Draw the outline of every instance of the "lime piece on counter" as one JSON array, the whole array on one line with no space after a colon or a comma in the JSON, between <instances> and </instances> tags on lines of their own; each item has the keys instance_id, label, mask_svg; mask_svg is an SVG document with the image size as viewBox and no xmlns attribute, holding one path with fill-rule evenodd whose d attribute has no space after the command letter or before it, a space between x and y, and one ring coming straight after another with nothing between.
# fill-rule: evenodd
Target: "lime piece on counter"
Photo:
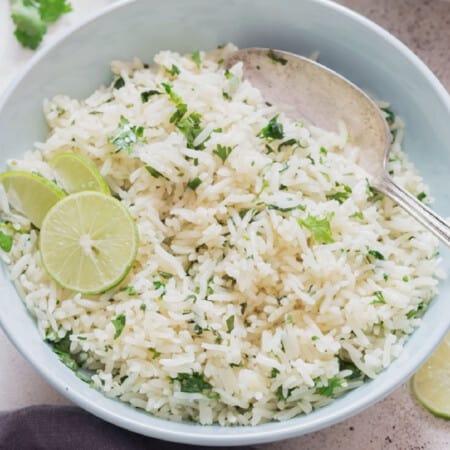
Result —
<instances>
[{"instance_id":1,"label":"lime piece on counter","mask_svg":"<svg viewBox=\"0 0 450 450\"><path fill-rule=\"evenodd\" d=\"M443 341L431 356L420 368L413 377L411 383L413 392L420 403L434 415L446 419L450 419L450 335L449 333Z\"/></svg>"},{"instance_id":2,"label":"lime piece on counter","mask_svg":"<svg viewBox=\"0 0 450 450\"><path fill-rule=\"evenodd\" d=\"M104 292L120 283L128 273L136 256L138 241L137 229L134 221L127 209L120 201L111 196L93 191L84 191L67 196L49 211L42 224L40 235L40 251L43 264L49 275L62 286L68 289L83 293L95 294Z\"/></svg>"},{"instance_id":3,"label":"lime piece on counter","mask_svg":"<svg viewBox=\"0 0 450 450\"><path fill-rule=\"evenodd\" d=\"M48 211L59 201L66 196L63 190L59 189L57 185L41 176L36 174L22 171L8 171L0 174L0 182L3 186L7 196L9 204L18 212L22 214L32 222L36 227L40 228L43 220Z\"/></svg>"},{"instance_id":4,"label":"lime piece on counter","mask_svg":"<svg viewBox=\"0 0 450 450\"><path fill-rule=\"evenodd\" d=\"M110 194L110 190L107 184L95 165L89 160L79 155L72 153L65 152L56 155L48 162L56 172L57 180L68 193L72 193L89 190L102 192L106 194Z\"/></svg>"}]
</instances>

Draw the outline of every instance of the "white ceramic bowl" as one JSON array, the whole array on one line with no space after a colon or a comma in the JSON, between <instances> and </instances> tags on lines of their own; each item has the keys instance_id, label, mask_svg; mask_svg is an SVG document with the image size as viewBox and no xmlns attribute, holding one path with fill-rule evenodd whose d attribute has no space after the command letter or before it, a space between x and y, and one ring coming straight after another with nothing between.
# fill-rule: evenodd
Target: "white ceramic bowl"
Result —
<instances>
[{"instance_id":1,"label":"white ceramic bowl","mask_svg":"<svg viewBox=\"0 0 450 450\"><path fill-rule=\"evenodd\" d=\"M20 156L36 141L43 140L47 130L41 110L43 99L61 93L82 97L92 92L101 84L110 81L109 64L112 59L128 59L136 55L148 62L158 50L169 49L181 52L212 48L221 43L232 41L240 47L254 46L278 48L307 55L316 50L320 51L320 60L378 98L392 101L393 109L406 120L405 149L431 187L436 200L435 207L443 216L450 215L450 202L448 186L448 169L450 165L450 102L447 93L430 71L415 55L391 35L368 20L336 4L323 0L280 0L276 4L271 0L164 0L121 1L72 30L52 46L37 54L0 101L0 151L2 160ZM0 319L3 329L18 349L51 385L83 408L112 423L142 434L178 442L209 445L241 445L286 439L323 428L357 413L385 396L408 378L432 351L449 328L448 298L450 294L449 281L441 282L441 293L432 303L424 317L422 325L409 340L399 358L377 378L329 405L310 414L279 423L275 422L253 427L224 428L166 421L104 396L76 378L57 358L39 336L35 324L22 303L3 267L1 271L0 302ZM449 251L443 248L444 268L449 269Z\"/></svg>"}]
</instances>

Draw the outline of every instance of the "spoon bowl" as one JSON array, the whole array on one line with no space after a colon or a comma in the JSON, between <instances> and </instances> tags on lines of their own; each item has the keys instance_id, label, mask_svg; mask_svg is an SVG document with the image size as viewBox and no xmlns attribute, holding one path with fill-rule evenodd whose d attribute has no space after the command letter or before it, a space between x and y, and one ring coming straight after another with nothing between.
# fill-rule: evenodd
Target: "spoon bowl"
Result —
<instances>
[{"instance_id":1,"label":"spoon bowl","mask_svg":"<svg viewBox=\"0 0 450 450\"><path fill-rule=\"evenodd\" d=\"M345 123L352 143L362 149L358 163L366 172L371 186L394 201L448 246L450 246L450 226L432 210L393 181L386 170L391 144L391 133L381 110L373 100L359 88L344 77L311 59L288 52L264 48L246 48L234 52L227 60L225 64L228 69L238 62L243 62L243 76L261 91L266 101L275 105L279 111L283 112L292 119L301 120L329 131L337 131L340 122Z\"/></svg>"}]
</instances>

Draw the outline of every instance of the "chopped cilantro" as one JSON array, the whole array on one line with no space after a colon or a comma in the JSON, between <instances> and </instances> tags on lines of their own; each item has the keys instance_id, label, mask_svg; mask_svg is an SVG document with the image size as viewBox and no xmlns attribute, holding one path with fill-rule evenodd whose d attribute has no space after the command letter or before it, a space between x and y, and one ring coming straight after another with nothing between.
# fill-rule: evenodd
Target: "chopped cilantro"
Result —
<instances>
[{"instance_id":1,"label":"chopped cilantro","mask_svg":"<svg viewBox=\"0 0 450 450\"><path fill-rule=\"evenodd\" d=\"M375 294L376 299L371 302L371 304L386 304L386 302L382 292L381 291L377 291L373 293Z\"/></svg>"},{"instance_id":2,"label":"chopped cilantro","mask_svg":"<svg viewBox=\"0 0 450 450\"><path fill-rule=\"evenodd\" d=\"M339 203L341 204L351 196L352 190L350 186L343 184L339 184L338 187L339 189L331 193L326 195L327 200L335 200Z\"/></svg>"},{"instance_id":3,"label":"chopped cilantro","mask_svg":"<svg viewBox=\"0 0 450 450\"><path fill-rule=\"evenodd\" d=\"M196 323L194 326L194 330L195 334L200 335L202 334L204 330L203 329L200 325Z\"/></svg>"},{"instance_id":4,"label":"chopped cilantro","mask_svg":"<svg viewBox=\"0 0 450 450\"><path fill-rule=\"evenodd\" d=\"M276 397L280 400L286 400L292 393L296 388L295 387L291 388L288 389L286 395L284 395L283 391L283 387L284 386L280 385L275 392Z\"/></svg>"},{"instance_id":5,"label":"chopped cilantro","mask_svg":"<svg viewBox=\"0 0 450 450\"><path fill-rule=\"evenodd\" d=\"M339 370L341 371L348 370L352 371L352 374L346 377L346 378L350 380L363 377L363 373L352 363L339 358Z\"/></svg>"},{"instance_id":6,"label":"chopped cilantro","mask_svg":"<svg viewBox=\"0 0 450 450\"><path fill-rule=\"evenodd\" d=\"M170 69L166 69L172 76L176 76L180 74L180 69L174 64L173 63Z\"/></svg>"},{"instance_id":7,"label":"chopped cilantro","mask_svg":"<svg viewBox=\"0 0 450 450\"><path fill-rule=\"evenodd\" d=\"M201 59L200 52L198 51L194 51L193 53L192 51L191 57L194 63L196 64L197 68L200 68L201 66Z\"/></svg>"},{"instance_id":8,"label":"chopped cilantro","mask_svg":"<svg viewBox=\"0 0 450 450\"><path fill-rule=\"evenodd\" d=\"M129 285L121 289L121 291L125 291L129 296L132 296L137 295L137 292L133 286Z\"/></svg>"},{"instance_id":9,"label":"chopped cilantro","mask_svg":"<svg viewBox=\"0 0 450 450\"><path fill-rule=\"evenodd\" d=\"M173 123L178 124L178 123L183 117L187 111L187 105L183 103L180 103L176 104L176 109L169 119L170 123Z\"/></svg>"},{"instance_id":10,"label":"chopped cilantro","mask_svg":"<svg viewBox=\"0 0 450 450\"><path fill-rule=\"evenodd\" d=\"M308 229L309 229L315 242L318 244L328 244L334 242L330 226L330 216L324 217L321 219L312 215L308 215L307 219L299 219L298 221L299 225L303 226Z\"/></svg>"},{"instance_id":11,"label":"chopped cilantro","mask_svg":"<svg viewBox=\"0 0 450 450\"><path fill-rule=\"evenodd\" d=\"M373 249L369 249L367 254L377 259L381 260L385 260L385 258L383 254L378 251Z\"/></svg>"},{"instance_id":12,"label":"chopped cilantro","mask_svg":"<svg viewBox=\"0 0 450 450\"><path fill-rule=\"evenodd\" d=\"M300 210L304 211L306 207L300 204L290 207L282 207L272 204L268 204L267 206L269 210L270 209L282 212L289 212L295 210Z\"/></svg>"},{"instance_id":13,"label":"chopped cilantro","mask_svg":"<svg viewBox=\"0 0 450 450\"><path fill-rule=\"evenodd\" d=\"M423 201L426 197L427 196L425 192L422 192L417 195L417 198L419 201Z\"/></svg>"},{"instance_id":14,"label":"chopped cilantro","mask_svg":"<svg viewBox=\"0 0 450 450\"><path fill-rule=\"evenodd\" d=\"M0 231L0 247L3 251L8 252L11 250L12 246L13 240L12 236L9 235L4 233L5 232Z\"/></svg>"},{"instance_id":15,"label":"chopped cilantro","mask_svg":"<svg viewBox=\"0 0 450 450\"><path fill-rule=\"evenodd\" d=\"M246 310L248 305L246 304L248 303L242 303L240 304L241 314L244 314Z\"/></svg>"},{"instance_id":16,"label":"chopped cilantro","mask_svg":"<svg viewBox=\"0 0 450 450\"><path fill-rule=\"evenodd\" d=\"M234 76L227 68L224 72L224 76L227 80L231 79Z\"/></svg>"},{"instance_id":17,"label":"chopped cilantro","mask_svg":"<svg viewBox=\"0 0 450 450\"><path fill-rule=\"evenodd\" d=\"M288 63L288 60L279 54L275 53L276 52L272 49L270 49L267 54L267 55L272 61L275 64L279 63L280 64L284 66L285 65Z\"/></svg>"},{"instance_id":18,"label":"chopped cilantro","mask_svg":"<svg viewBox=\"0 0 450 450\"><path fill-rule=\"evenodd\" d=\"M218 144L215 150L213 150L213 153L217 155L222 161L224 163L231 153L233 149L232 147L228 146L223 146L219 144Z\"/></svg>"},{"instance_id":19,"label":"chopped cilantro","mask_svg":"<svg viewBox=\"0 0 450 450\"><path fill-rule=\"evenodd\" d=\"M229 333L231 333L233 331L235 322L235 317L233 314L226 319L227 331Z\"/></svg>"},{"instance_id":20,"label":"chopped cilantro","mask_svg":"<svg viewBox=\"0 0 450 450\"><path fill-rule=\"evenodd\" d=\"M160 357L161 355L161 353L157 351L153 348L149 347L151 348L148 348L149 351L153 353L152 358L152 359L156 359Z\"/></svg>"},{"instance_id":21,"label":"chopped cilantro","mask_svg":"<svg viewBox=\"0 0 450 450\"><path fill-rule=\"evenodd\" d=\"M293 138L285 141L278 145L278 151L281 151L282 148L286 146L291 146L296 144L297 142L297 140Z\"/></svg>"},{"instance_id":22,"label":"chopped cilantro","mask_svg":"<svg viewBox=\"0 0 450 450\"><path fill-rule=\"evenodd\" d=\"M121 314L111 321L115 329L114 339L117 339L121 334L125 326L126 322L126 316L123 314Z\"/></svg>"},{"instance_id":23,"label":"chopped cilantro","mask_svg":"<svg viewBox=\"0 0 450 450\"><path fill-rule=\"evenodd\" d=\"M165 294L165 292L166 284L160 281L153 281L153 285L155 289L159 289L162 288Z\"/></svg>"},{"instance_id":24,"label":"chopped cilantro","mask_svg":"<svg viewBox=\"0 0 450 450\"><path fill-rule=\"evenodd\" d=\"M409 280L408 276L403 276L402 279L403 282L408 282Z\"/></svg>"},{"instance_id":25,"label":"chopped cilantro","mask_svg":"<svg viewBox=\"0 0 450 450\"><path fill-rule=\"evenodd\" d=\"M163 94L159 91L157 90L147 90L149 91L145 91L140 94L142 103L145 103L149 101L150 97L154 96L155 95L159 95Z\"/></svg>"},{"instance_id":26,"label":"chopped cilantro","mask_svg":"<svg viewBox=\"0 0 450 450\"><path fill-rule=\"evenodd\" d=\"M381 108L381 109L386 115L386 120L389 125L391 125L394 123L395 119L395 114L388 108Z\"/></svg>"},{"instance_id":27,"label":"chopped cilantro","mask_svg":"<svg viewBox=\"0 0 450 450\"><path fill-rule=\"evenodd\" d=\"M143 137L144 129L142 126L131 126L127 118L121 115L120 121L118 125L118 135L109 138L109 142L116 146L115 154L123 150L130 154L132 153L133 145L143 141Z\"/></svg>"},{"instance_id":28,"label":"chopped cilantro","mask_svg":"<svg viewBox=\"0 0 450 450\"><path fill-rule=\"evenodd\" d=\"M158 272L161 277L165 279L169 279L173 277L173 275L167 272L160 271Z\"/></svg>"},{"instance_id":29,"label":"chopped cilantro","mask_svg":"<svg viewBox=\"0 0 450 450\"><path fill-rule=\"evenodd\" d=\"M12 0L11 5L11 17L16 27L14 33L18 41L25 47L35 49L38 47L47 31L47 25L56 21L64 14L70 12L72 9L71 5L65 0L40 0L36 1L26 0Z\"/></svg>"},{"instance_id":30,"label":"chopped cilantro","mask_svg":"<svg viewBox=\"0 0 450 450\"><path fill-rule=\"evenodd\" d=\"M318 340L321 339L317 336L312 336L311 339L313 342Z\"/></svg>"},{"instance_id":31,"label":"chopped cilantro","mask_svg":"<svg viewBox=\"0 0 450 450\"><path fill-rule=\"evenodd\" d=\"M189 181L187 185L188 187L189 188L195 191L202 182L200 179L200 178L197 177Z\"/></svg>"},{"instance_id":32,"label":"chopped cilantro","mask_svg":"<svg viewBox=\"0 0 450 450\"><path fill-rule=\"evenodd\" d=\"M284 136L283 125L277 121L279 116L277 115L272 117L266 126L258 133L257 137L264 139L282 139Z\"/></svg>"},{"instance_id":33,"label":"chopped cilantro","mask_svg":"<svg viewBox=\"0 0 450 450\"><path fill-rule=\"evenodd\" d=\"M277 376L280 372L277 368L272 368L270 373L269 378L276 378Z\"/></svg>"},{"instance_id":34,"label":"chopped cilantro","mask_svg":"<svg viewBox=\"0 0 450 450\"><path fill-rule=\"evenodd\" d=\"M181 103L182 103L182 99L172 90L172 85L168 83L163 83L165 82L161 83L161 84L172 102L176 104Z\"/></svg>"},{"instance_id":35,"label":"chopped cilantro","mask_svg":"<svg viewBox=\"0 0 450 450\"><path fill-rule=\"evenodd\" d=\"M204 142L194 146L194 141L203 130L203 129L200 125L201 115L194 112L190 113L188 117L182 120L177 121L177 127L185 137L187 142L187 147L191 149L200 150L204 150Z\"/></svg>"},{"instance_id":36,"label":"chopped cilantro","mask_svg":"<svg viewBox=\"0 0 450 450\"><path fill-rule=\"evenodd\" d=\"M159 178L161 177L167 179L167 178L158 171L151 166L145 166L146 169L150 174L152 176L155 178Z\"/></svg>"},{"instance_id":37,"label":"chopped cilantro","mask_svg":"<svg viewBox=\"0 0 450 450\"><path fill-rule=\"evenodd\" d=\"M227 100L231 100L232 98L230 94L225 91L222 92L223 97Z\"/></svg>"},{"instance_id":38,"label":"chopped cilantro","mask_svg":"<svg viewBox=\"0 0 450 450\"><path fill-rule=\"evenodd\" d=\"M120 77L116 79L113 85L113 88L118 90L125 86L125 82L123 78L120 75Z\"/></svg>"},{"instance_id":39,"label":"chopped cilantro","mask_svg":"<svg viewBox=\"0 0 450 450\"><path fill-rule=\"evenodd\" d=\"M332 397L334 395L334 391L339 388L343 386L343 380L337 377L338 376L333 376L333 377L327 380L327 385L316 389L316 393L320 395L328 397Z\"/></svg>"},{"instance_id":40,"label":"chopped cilantro","mask_svg":"<svg viewBox=\"0 0 450 450\"><path fill-rule=\"evenodd\" d=\"M348 217L353 218L357 218L361 220L365 219L364 218L363 213L359 211L354 212L352 215L351 215Z\"/></svg>"},{"instance_id":41,"label":"chopped cilantro","mask_svg":"<svg viewBox=\"0 0 450 450\"><path fill-rule=\"evenodd\" d=\"M142 303L139 308L141 311L146 311L147 307L148 306L144 303Z\"/></svg>"},{"instance_id":42,"label":"chopped cilantro","mask_svg":"<svg viewBox=\"0 0 450 450\"><path fill-rule=\"evenodd\" d=\"M382 193L376 191L370 184L368 180L366 180L366 190L367 200L373 202L375 202L383 199L383 194L380 194Z\"/></svg>"},{"instance_id":43,"label":"chopped cilantro","mask_svg":"<svg viewBox=\"0 0 450 450\"><path fill-rule=\"evenodd\" d=\"M321 148L320 146L320 150L319 150L322 155L327 155L328 152L326 148L322 146Z\"/></svg>"},{"instance_id":44,"label":"chopped cilantro","mask_svg":"<svg viewBox=\"0 0 450 450\"><path fill-rule=\"evenodd\" d=\"M407 318L409 319L416 318L421 311L425 308L425 304L423 303L419 303L416 309L410 310L406 315Z\"/></svg>"},{"instance_id":45,"label":"chopped cilantro","mask_svg":"<svg viewBox=\"0 0 450 450\"><path fill-rule=\"evenodd\" d=\"M172 380L180 382L180 388L181 392L190 393L200 393L205 394L205 391L211 391L213 386L205 380L205 375L202 373L196 372L191 373L180 373Z\"/></svg>"}]
</instances>

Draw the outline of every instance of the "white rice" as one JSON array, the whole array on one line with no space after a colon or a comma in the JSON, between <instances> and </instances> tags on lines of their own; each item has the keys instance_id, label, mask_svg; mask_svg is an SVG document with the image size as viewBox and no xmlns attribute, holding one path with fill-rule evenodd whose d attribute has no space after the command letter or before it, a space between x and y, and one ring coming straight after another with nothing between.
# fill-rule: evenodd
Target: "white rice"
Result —
<instances>
[{"instance_id":1,"label":"white rice","mask_svg":"<svg viewBox=\"0 0 450 450\"><path fill-rule=\"evenodd\" d=\"M226 77L220 61L236 48L231 45L208 53L201 52L201 69L190 57L167 51L159 52L152 67L147 69L139 60L112 63L113 73L124 80L123 88L103 87L83 101L59 95L43 106L52 133L21 160L9 161L13 169L37 172L51 179L55 177L47 161L61 151L72 151L91 159L136 220L140 241L136 263L122 285L100 296L86 296L60 289L44 272L38 250L38 234L23 217L9 210L3 189L0 193L2 216L16 228L13 249L2 255L11 268L11 278L20 286L26 306L35 317L42 337L55 341L70 333L70 351L86 369L93 371L92 387L163 418L229 425L253 425L271 420L285 420L329 403L334 397L361 384L363 379L342 365L343 360L353 363L366 377L374 377L400 355L405 339L421 323L414 311L426 306L436 293L440 272L436 239L387 198L374 199L367 187L367 174L355 164L359 150L354 147L343 125L339 134L305 126L280 114L277 120L284 125L284 139L271 142L256 136L278 112L274 106L267 106L259 91L241 79L242 68L238 63ZM429 191L401 150L402 124L398 118L391 126L395 134L390 169L395 180L415 195ZM196 138L193 146L204 145L203 151L187 148L185 137L169 120L176 108L160 83L170 83L190 112L200 113L203 130ZM117 135L121 115L133 126L144 126L144 139L133 145L130 156L109 141ZM309 217L328 218L334 243L317 244L308 228L298 224ZM209 384L195 392L187 392L179 374L198 374ZM112 321L124 313L126 325L117 339ZM220 145L233 149L224 163L213 151ZM341 203L329 197L345 187L352 189ZM151 90L161 91L143 103L140 93ZM291 138L300 143L278 149L278 145ZM194 191L186 185L197 178L202 182ZM144 166L150 166L162 175L154 178ZM179 76L167 72L174 65L179 68ZM278 210L299 205L303 209ZM372 303L381 295L385 303ZM377 259L375 250L385 258Z\"/></svg>"}]
</instances>

